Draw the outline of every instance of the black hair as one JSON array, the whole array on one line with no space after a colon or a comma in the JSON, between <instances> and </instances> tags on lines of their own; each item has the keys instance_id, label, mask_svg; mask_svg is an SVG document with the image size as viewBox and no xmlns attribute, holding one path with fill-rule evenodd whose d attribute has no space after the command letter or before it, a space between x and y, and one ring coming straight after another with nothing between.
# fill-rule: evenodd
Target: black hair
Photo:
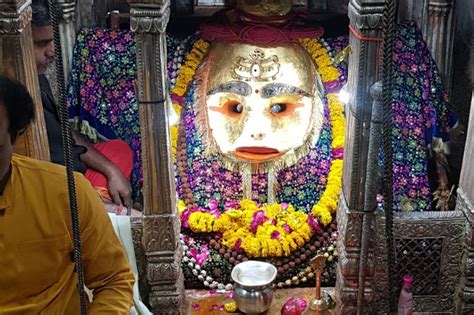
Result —
<instances>
[{"instance_id":1,"label":"black hair","mask_svg":"<svg viewBox=\"0 0 474 315\"><path fill-rule=\"evenodd\" d=\"M8 118L9 126L9 132L11 136L12 143L14 143L17 136L24 132L25 130L35 117L35 109L33 100L26 88L20 83L10 79L0 74L0 105L5 106Z\"/></svg>"},{"instance_id":2,"label":"black hair","mask_svg":"<svg viewBox=\"0 0 474 315\"><path fill-rule=\"evenodd\" d=\"M43 0L33 0L32 3L32 25L38 27L42 27L51 25L49 17L49 11L47 1Z\"/></svg>"}]
</instances>

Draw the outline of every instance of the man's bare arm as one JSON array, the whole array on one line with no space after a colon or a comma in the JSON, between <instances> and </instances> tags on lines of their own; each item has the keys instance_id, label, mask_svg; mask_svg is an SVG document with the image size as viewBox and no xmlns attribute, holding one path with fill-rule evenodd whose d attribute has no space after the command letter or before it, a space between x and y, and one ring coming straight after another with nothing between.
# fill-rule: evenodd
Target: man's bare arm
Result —
<instances>
[{"instance_id":1,"label":"man's bare arm","mask_svg":"<svg viewBox=\"0 0 474 315\"><path fill-rule=\"evenodd\" d=\"M98 151L81 135L77 131L73 131L73 137L76 143L77 144L86 147L87 152L81 155L81 159L87 167L103 174L107 178L108 184L108 191L115 204L129 206L131 202L131 195L132 191L130 183L125 177L118 167L109 160Z\"/></svg>"}]
</instances>

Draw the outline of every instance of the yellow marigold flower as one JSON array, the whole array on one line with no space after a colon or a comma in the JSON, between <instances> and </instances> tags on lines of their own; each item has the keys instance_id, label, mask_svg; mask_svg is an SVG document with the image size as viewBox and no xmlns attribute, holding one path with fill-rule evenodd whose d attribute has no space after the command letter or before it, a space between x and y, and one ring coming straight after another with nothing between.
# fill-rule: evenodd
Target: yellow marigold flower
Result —
<instances>
[{"instance_id":1,"label":"yellow marigold flower","mask_svg":"<svg viewBox=\"0 0 474 315\"><path fill-rule=\"evenodd\" d=\"M289 246L291 250L292 251L296 250L298 247L296 243L292 237L290 236L292 235L286 235L286 237L285 238L288 243Z\"/></svg>"},{"instance_id":2,"label":"yellow marigold flower","mask_svg":"<svg viewBox=\"0 0 474 315\"><path fill-rule=\"evenodd\" d=\"M294 212L295 212L295 208L290 204L290 206L289 204L286 210L286 211L291 213Z\"/></svg>"},{"instance_id":3,"label":"yellow marigold flower","mask_svg":"<svg viewBox=\"0 0 474 315\"><path fill-rule=\"evenodd\" d=\"M226 214L230 217L234 219L236 219L240 218L243 214L243 212L239 210L231 209L227 211L226 210Z\"/></svg>"},{"instance_id":4,"label":"yellow marigold flower","mask_svg":"<svg viewBox=\"0 0 474 315\"><path fill-rule=\"evenodd\" d=\"M233 300L232 302L226 303L224 304L224 308L226 312L231 313L233 313L237 311L237 306L235 302Z\"/></svg>"},{"instance_id":5,"label":"yellow marigold flower","mask_svg":"<svg viewBox=\"0 0 474 315\"><path fill-rule=\"evenodd\" d=\"M251 210L257 209L257 207L255 203L251 200L247 199L243 199L240 203L240 205L242 209L242 211Z\"/></svg>"},{"instance_id":6,"label":"yellow marigold flower","mask_svg":"<svg viewBox=\"0 0 474 315\"><path fill-rule=\"evenodd\" d=\"M211 232L212 230L212 224L214 220L214 216L210 214L206 213L198 212L193 212L189 217L188 221L190 229L194 232L198 233Z\"/></svg>"},{"instance_id":7,"label":"yellow marigold flower","mask_svg":"<svg viewBox=\"0 0 474 315\"><path fill-rule=\"evenodd\" d=\"M318 219L319 219L321 223L325 226L332 222L332 218L331 214L327 211L323 211L320 215Z\"/></svg>"},{"instance_id":8,"label":"yellow marigold flower","mask_svg":"<svg viewBox=\"0 0 474 315\"><path fill-rule=\"evenodd\" d=\"M232 229L232 225L233 225L229 216L230 215L224 214L223 214L218 218L216 219L214 223L213 230L215 232L222 232L228 229Z\"/></svg>"},{"instance_id":9,"label":"yellow marigold flower","mask_svg":"<svg viewBox=\"0 0 474 315\"><path fill-rule=\"evenodd\" d=\"M260 241L261 247L261 253L262 257L268 257L270 252L269 244L268 242L269 240L267 239L265 239Z\"/></svg>"},{"instance_id":10,"label":"yellow marigold flower","mask_svg":"<svg viewBox=\"0 0 474 315\"><path fill-rule=\"evenodd\" d=\"M279 204L274 204L270 205L266 204L265 207L266 214L268 218L272 218L272 219L276 217L282 210L281 205Z\"/></svg>"},{"instance_id":11,"label":"yellow marigold flower","mask_svg":"<svg viewBox=\"0 0 474 315\"><path fill-rule=\"evenodd\" d=\"M331 61L328 57L324 55L321 55L316 58L316 62L318 66L318 69L324 69L328 66L331 65Z\"/></svg>"},{"instance_id":12,"label":"yellow marigold flower","mask_svg":"<svg viewBox=\"0 0 474 315\"><path fill-rule=\"evenodd\" d=\"M179 215L180 213L181 215L183 211L184 212L187 208L183 200L179 199L177 205Z\"/></svg>"},{"instance_id":13,"label":"yellow marigold flower","mask_svg":"<svg viewBox=\"0 0 474 315\"><path fill-rule=\"evenodd\" d=\"M199 40L194 43L193 47L190 52L185 58L185 63L181 67L178 74L177 81L175 87L171 92L180 96L184 95L187 89L195 74L197 68L201 62L207 51L208 43L202 40Z\"/></svg>"},{"instance_id":14,"label":"yellow marigold flower","mask_svg":"<svg viewBox=\"0 0 474 315\"><path fill-rule=\"evenodd\" d=\"M293 231L290 235L295 243L300 247L304 245L305 241L296 231Z\"/></svg>"},{"instance_id":15,"label":"yellow marigold flower","mask_svg":"<svg viewBox=\"0 0 474 315\"><path fill-rule=\"evenodd\" d=\"M278 240L271 239L269 241L271 245L271 256L276 257L280 257L284 254L283 253L282 247Z\"/></svg>"},{"instance_id":16,"label":"yellow marigold flower","mask_svg":"<svg viewBox=\"0 0 474 315\"><path fill-rule=\"evenodd\" d=\"M172 152L173 159L175 162L176 157L177 147L178 138L179 134L178 127L176 126L172 126L170 132L171 136Z\"/></svg>"},{"instance_id":17,"label":"yellow marigold flower","mask_svg":"<svg viewBox=\"0 0 474 315\"><path fill-rule=\"evenodd\" d=\"M290 246L286 238L282 238L280 241L281 247L282 247L283 255L286 256L287 256L291 253Z\"/></svg>"},{"instance_id":18,"label":"yellow marigold flower","mask_svg":"<svg viewBox=\"0 0 474 315\"><path fill-rule=\"evenodd\" d=\"M321 69L323 70L320 72L323 82L329 82L337 80L339 76L339 73L337 69L332 67L330 68L326 67L328 68Z\"/></svg>"},{"instance_id":19,"label":"yellow marigold flower","mask_svg":"<svg viewBox=\"0 0 474 315\"><path fill-rule=\"evenodd\" d=\"M241 246L250 256L257 257L261 257L261 249L260 242L258 239L254 238L247 238L243 239Z\"/></svg>"}]
</instances>

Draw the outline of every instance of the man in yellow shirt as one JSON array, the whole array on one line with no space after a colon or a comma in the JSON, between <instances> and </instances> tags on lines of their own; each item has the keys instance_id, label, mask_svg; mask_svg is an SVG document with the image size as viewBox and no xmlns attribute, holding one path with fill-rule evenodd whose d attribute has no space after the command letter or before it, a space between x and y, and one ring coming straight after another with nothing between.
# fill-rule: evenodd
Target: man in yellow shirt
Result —
<instances>
[{"instance_id":1,"label":"man in yellow shirt","mask_svg":"<svg viewBox=\"0 0 474 315\"><path fill-rule=\"evenodd\" d=\"M16 138L28 125L34 117L33 102L25 87L0 75L0 314L79 314L79 302L73 252L72 235L67 186L65 169L61 166L12 154ZM75 176L77 191L77 200L81 232L83 263L86 286L93 291L93 300L89 305L89 314L128 314L132 304L133 296L132 288L134 279L122 247L116 236L100 198L85 178L78 172Z\"/></svg>"}]
</instances>

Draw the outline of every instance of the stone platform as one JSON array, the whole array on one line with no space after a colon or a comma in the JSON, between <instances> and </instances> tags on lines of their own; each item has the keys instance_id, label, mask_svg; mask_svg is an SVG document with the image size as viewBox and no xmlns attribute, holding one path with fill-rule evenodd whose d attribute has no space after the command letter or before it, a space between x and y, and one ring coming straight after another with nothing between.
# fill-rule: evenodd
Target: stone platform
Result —
<instances>
[{"instance_id":1,"label":"stone platform","mask_svg":"<svg viewBox=\"0 0 474 315\"><path fill-rule=\"evenodd\" d=\"M209 291L205 290L186 290L186 296L185 300L186 306L186 314L193 315L213 315L236 314L243 314L241 313L228 313L219 309L222 305L231 301L233 301L224 294L209 294ZM280 289L274 291L274 298L270 309L267 313L267 315L279 315L282 307L290 297L296 297L305 299L309 304L315 293L315 288L295 288L293 289ZM334 301L334 288L322 288L323 292L328 292L332 297ZM331 310L329 314L337 314L337 305L335 310Z\"/></svg>"}]
</instances>

